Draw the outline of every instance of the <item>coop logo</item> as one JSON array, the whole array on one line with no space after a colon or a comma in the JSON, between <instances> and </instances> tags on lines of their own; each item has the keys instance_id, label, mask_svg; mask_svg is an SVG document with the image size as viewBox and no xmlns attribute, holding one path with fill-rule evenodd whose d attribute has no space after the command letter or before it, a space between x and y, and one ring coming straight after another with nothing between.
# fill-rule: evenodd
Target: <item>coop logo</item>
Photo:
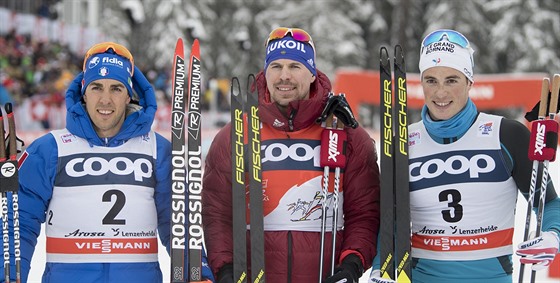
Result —
<instances>
[{"instance_id":1,"label":"coop logo","mask_svg":"<svg viewBox=\"0 0 560 283\"><path fill-rule=\"evenodd\" d=\"M320 167L320 141L316 140L296 140L291 143L280 143L274 142L261 145L263 156L262 162L264 170L303 170L301 169L313 170Z\"/></svg>"},{"instance_id":2,"label":"coop logo","mask_svg":"<svg viewBox=\"0 0 560 283\"><path fill-rule=\"evenodd\" d=\"M147 159L141 158L133 161L125 157L116 157L109 160L99 157L92 157L88 158L76 158L71 160L66 164L65 169L67 173L70 177L81 177L89 175L92 176L101 176L110 173L117 175L133 175L136 181L141 181L145 178L151 177L152 165Z\"/></svg>"},{"instance_id":3,"label":"coop logo","mask_svg":"<svg viewBox=\"0 0 560 283\"><path fill-rule=\"evenodd\" d=\"M470 179L477 179L483 174L491 172L496 168L495 160L491 156L484 154L477 154L470 157L463 155L454 155L444 159L433 158L420 162L412 162L409 167L410 171L410 182L415 182L424 179L433 179L445 175L455 176Z\"/></svg>"}]
</instances>

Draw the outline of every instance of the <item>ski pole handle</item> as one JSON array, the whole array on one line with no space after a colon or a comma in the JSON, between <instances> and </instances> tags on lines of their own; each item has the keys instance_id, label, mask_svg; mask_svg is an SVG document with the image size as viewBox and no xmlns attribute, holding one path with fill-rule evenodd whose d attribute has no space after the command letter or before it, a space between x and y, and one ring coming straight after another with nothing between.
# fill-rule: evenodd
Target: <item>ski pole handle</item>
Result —
<instances>
[{"instance_id":1,"label":"ski pole handle","mask_svg":"<svg viewBox=\"0 0 560 283\"><path fill-rule=\"evenodd\" d=\"M538 120L534 121L532 125L528 154L529 159L535 161L555 161L556 151L558 140L558 124L554 119L556 107L558 99L558 93L560 86L560 75L556 74L553 79L552 94L550 103L548 103L548 97L550 81L547 77L543 79L541 94L541 99L539 109ZM549 115L551 119L546 119L547 104L550 104L550 111Z\"/></svg>"},{"instance_id":2,"label":"ski pole handle","mask_svg":"<svg viewBox=\"0 0 560 283\"><path fill-rule=\"evenodd\" d=\"M556 114L558 104L560 88L560 74L555 74L552 81L551 96L549 104L549 115L551 119L554 119L554 115Z\"/></svg>"},{"instance_id":3,"label":"ski pole handle","mask_svg":"<svg viewBox=\"0 0 560 283\"><path fill-rule=\"evenodd\" d=\"M12 160L17 160L17 137L16 132L15 121L12 104L8 102L5 106L6 114L7 112L8 126L9 131L8 142L8 149L9 159Z\"/></svg>"},{"instance_id":4,"label":"ski pole handle","mask_svg":"<svg viewBox=\"0 0 560 283\"><path fill-rule=\"evenodd\" d=\"M550 79L548 78L543 78L541 92L540 102L538 115L538 119L544 119L547 113L546 114L548 102L548 94L550 90Z\"/></svg>"},{"instance_id":5,"label":"ski pole handle","mask_svg":"<svg viewBox=\"0 0 560 283\"><path fill-rule=\"evenodd\" d=\"M0 153L0 162L2 162L6 160L6 152L5 139L4 134L5 134L3 117L1 108L0 110Z\"/></svg>"}]
</instances>

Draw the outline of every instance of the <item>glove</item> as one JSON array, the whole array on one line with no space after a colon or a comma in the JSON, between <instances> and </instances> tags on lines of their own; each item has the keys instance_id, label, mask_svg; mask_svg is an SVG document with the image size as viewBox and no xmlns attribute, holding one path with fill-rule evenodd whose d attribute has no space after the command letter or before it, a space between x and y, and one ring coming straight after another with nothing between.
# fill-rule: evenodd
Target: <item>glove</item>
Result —
<instances>
[{"instance_id":1,"label":"glove","mask_svg":"<svg viewBox=\"0 0 560 283\"><path fill-rule=\"evenodd\" d=\"M332 114L336 116L343 124L352 128L357 128L358 124L346 99L344 94L335 95L331 92L329 93L327 103L323 111L319 117L316 122L321 123L326 120L328 116Z\"/></svg>"},{"instance_id":2,"label":"glove","mask_svg":"<svg viewBox=\"0 0 560 283\"><path fill-rule=\"evenodd\" d=\"M538 114L540 105L540 101L528 112L526 112L525 117L528 122L531 122L538 119ZM559 99L556 111L557 114L560 110L560 101ZM549 106L547 106L545 115L548 115L549 113ZM551 96L551 92L549 92L548 97L548 101L550 101Z\"/></svg>"},{"instance_id":3,"label":"glove","mask_svg":"<svg viewBox=\"0 0 560 283\"><path fill-rule=\"evenodd\" d=\"M555 256L558 252L560 241L557 233L550 231L544 231L540 237L533 238L518 245L517 255L521 256L520 262L524 264L533 264L532 269L536 271L548 267L553 261Z\"/></svg>"},{"instance_id":4,"label":"glove","mask_svg":"<svg viewBox=\"0 0 560 283\"><path fill-rule=\"evenodd\" d=\"M234 282L233 277L233 264L229 263L231 264L227 264L221 267L217 274L217 279L216 283L232 283Z\"/></svg>"},{"instance_id":5,"label":"glove","mask_svg":"<svg viewBox=\"0 0 560 283\"><path fill-rule=\"evenodd\" d=\"M364 271L361 259L355 254L350 254L345 257L340 266L335 268L335 273L321 282L325 283L357 283Z\"/></svg>"},{"instance_id":6,"label":"glove","mask_svg":"<svg viewBox=\"0 0 560 283\"><path fill-rule=\"evenodd\" d=\"M396 281L390 279L382 278L381 275L380 270L376 269L378 270L372 270L372 271L368 280L368 283L395 283Z\"/></svg>"}]
</instances>

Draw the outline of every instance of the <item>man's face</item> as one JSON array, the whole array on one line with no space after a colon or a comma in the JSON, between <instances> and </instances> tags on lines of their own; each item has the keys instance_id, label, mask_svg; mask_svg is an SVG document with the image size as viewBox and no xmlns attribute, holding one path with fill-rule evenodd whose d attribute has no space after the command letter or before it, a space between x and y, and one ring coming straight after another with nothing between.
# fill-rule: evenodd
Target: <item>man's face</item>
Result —
<instances>
[{"instance_id":1,"label":"man's face","mask_svg":"<svg viewBox=\"0 0 560 283\"><path fill-rule=\"evenodd\" d=\"M285 109L291 101L308 99L309 97L310 86L316 79L314 75L301 63L297 61L289 59L279 59L270 63L266 71L266 78L267 86L271 96L271 100L277 104L281 109Z\"/></svg>"},{"instance_id":2,"label":"man's face","mask_svg":"<svg viewBox=\"0 0 560 283\"><path fill-rule=\"evenodd\" d=\"M99 137L113 137L118 133L125 119L127 104L131 101L126 87L119 81L111 79L100 79L90 83L86 89L84 97L87 112Z\"/></svg>"},{"instance_id":3,"label":"man's face","mask_svg":"<svg viewBox=\"0 0 560 283\"><path fill-rule=\"evenodd\" d=\"M449 119L462 110L465 106L468 100L469 92L472 85L468 80L464 74L452 68L446 67L433 67L426 70L422 74L422 79L421 83L423 88L425 103L427 105L430 117L434 120L445 120Z\"/></svg>"}]
</instances>

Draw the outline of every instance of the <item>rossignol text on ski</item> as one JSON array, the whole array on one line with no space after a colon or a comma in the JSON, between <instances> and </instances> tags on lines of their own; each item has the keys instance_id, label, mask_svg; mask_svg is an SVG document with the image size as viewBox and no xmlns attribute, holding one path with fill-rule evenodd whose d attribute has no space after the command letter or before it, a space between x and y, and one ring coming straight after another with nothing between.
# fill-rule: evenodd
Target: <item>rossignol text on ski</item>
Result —
<instances>
[{"instance_id":1,"label":"rossignol text on ski","mask_svg":"<svg viewBox=\"0 0 560 283\"><path fill-rule=\"evenodd\" d=\"M189 264L188 277L189 281L200 281L202 278L202 259L203 241L201 193L202 189L202 174L201 119L200 99L201 91L201 83L202 79L199 40L194 39L191 49L189 68L188 85L188 102L187 127L188 131L187 148L187 172L188 194L188 236Z\"/></svg>"},{"instance_id":2,"label":"rossignol text on ski","mask_svg":"<svg viewBox=\"0 0 560 283\"><path fill-rule=\"evenodd\" d=\"M172 151L172 173L171 222L171 283L185 282L184 260L186 240L186 194L187 190L186 177L186 167L185 126L185 95L186 91L185 87L186 77L183 40L180 37L177 41L173 61L172 97L171 129Z\"/></svg>"}]
</instances>

